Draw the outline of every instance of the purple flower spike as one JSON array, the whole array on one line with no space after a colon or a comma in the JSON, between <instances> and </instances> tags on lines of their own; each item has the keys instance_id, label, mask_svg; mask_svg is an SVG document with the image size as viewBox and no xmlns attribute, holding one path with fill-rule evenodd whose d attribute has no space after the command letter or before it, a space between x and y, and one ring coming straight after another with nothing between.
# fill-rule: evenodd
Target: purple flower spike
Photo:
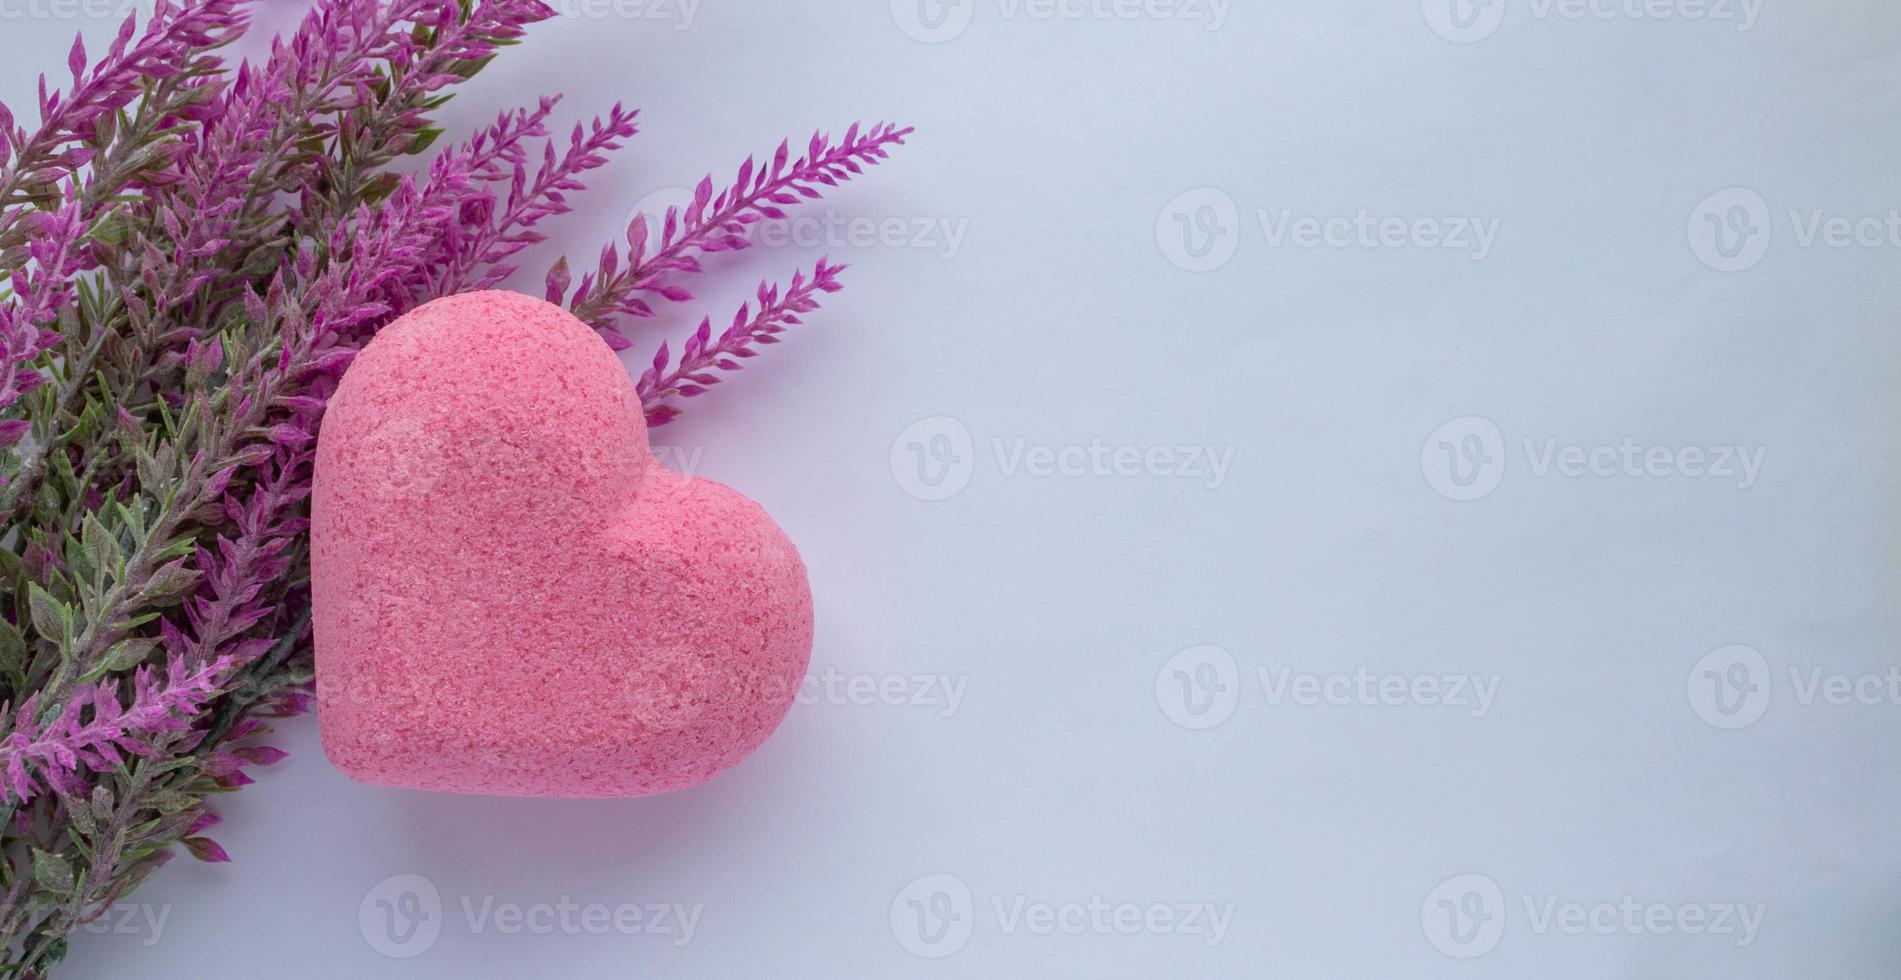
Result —
<instances>
[{"instance_id":1,"label":"purple flower spike","mask_svg":"<svg viewBox=\"0 0 1901 980\"><path fill-rule=\"evenodd\" d=\"M82 770L104 771L130 757L152 754L151 740L157 734L188 730L200 709L217 693L233 664L228 657L191 671L175 656L168 664L162 681L149 666L138 669L131 682L133 700L122 706L120 681L110 680L79 689L53 718L39 718L37 692L10 713L0 707L0 716L7 717L11 731L0 743L0 782L8 802L21 805L41 794L47 786L63 793L83 792Z\"/></svg>"}]
</instances>

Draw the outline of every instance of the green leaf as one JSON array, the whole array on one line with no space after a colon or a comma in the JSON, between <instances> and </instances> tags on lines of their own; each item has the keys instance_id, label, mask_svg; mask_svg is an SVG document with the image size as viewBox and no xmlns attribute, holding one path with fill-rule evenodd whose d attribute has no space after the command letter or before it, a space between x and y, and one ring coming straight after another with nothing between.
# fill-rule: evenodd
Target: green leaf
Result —
<instances>
[{"instance_id":1,"label":"green leaf","mask_svg":"<svg viewBox=\"0 0 1901 980\"><path fill-rule=\"evenodd\" d=\"M28 661L28 652L25 640L16 626L0 618L0 675L4 675L10 689L17 695L22 693L26 685L25 671Z\"/></svg>"},{"instance_id":2,"label":"green leaf","mask_svg":"<svg viewBox=\"0 0 1901 980\"><path fill-rule=\"evenodd\" d=\"M68 798L67 805L65 811L74 827L83 835L92 836L97 834L97 825L90 806L77 798Z\"/></svg>"},{"instance_id":3,"label":"green leaf","mask_svg":"<svg viewBox=\"0 0 1901 980\"><path fill-rule=\"evenodd\" d=\"M72 615L70 607L56 599L37 583L29 585L31 618L36 632L43 638L62 643L67 637L70 627Z\"/></svg>"},{"instance_id":4,"label":"green leaf","mask_svg":"<svg viewBox=\"0 0 1901 980\"><path fill-rule=\"evenodd\" d=\"M189 566L189 559L180 557L154 571L145 584L141 593L144 598L156 601L163 601L182 594L192 587L199 579L199 572ZM189 539L185 539L186 544L190 545Z\"/></svg>"},{"instance_id":5,"label":"green leaf","mask_svg":"<svg viewBox=\"0 0 1901 980\"><path fill-rule=\"evenodd\" d=\"M160 813L166 815L185 811L200 805L200 800L192 795L174 790L165 790L148 794L145 800L146 805Z\"/></svg>"},{"instance_id":6,"label":"green leaf","mask_svg":"<svg viewBox=\"0 0 1901 980\"><path fill-rule=\"evenodd\" d=\"M403 152L409 155L419 155L427 151L439 138L445 131L439 127L425 127L417 132Z\"/></svg>"},{"instance_id":7,"label":"green leaf","mask_svg":"<svg viewBox=\"0 0 1901 980\"><path fill-rule=\"evenodd\" d=\"M449 67L448 72L465 80L470 79L483 70L496 56L491 54L480 58L458 60Z\"/></svg>"},{"instance_id":8,"label":"green leaf","mask_svg":"<svg viewBox=\"0 0 1901 980\"><path fill-rule=\"evenodd\" d=\"M127 671L139 665L160 642L156 637L132 637L114 644L100 661L80 676L81 683L92 683L113 672Z\"/></svg>"},{"instance_id":9,"label":"green leaf","mask_svg":"<svg viewBox=\"0 0 1901 980\"><path fill-rule=\"evenodd\" d=\"M360 195L364 202L370 204L380 203L396 190L402 180L399 174L392 172L382 172L364 184Z\"/></svg>"},{"instance_id":10,"label":"green leaf","mask_svg":"<svg viewBox=\"0 0 1901 980\"><path fill-rule=\"evenodd\" d=\"M138 227L123 211L115 211L95 222L89 236L96 241L112 244L122 244L132 240Z\"/></svg>"},{"instance_id":11,"label":"green leaf","mask_svg":"<svg viewBox=\"0 0 1901 980\"><path fill-rule=\"evenodd\" d=\"M164 853L157 857L152 856L153 852L148 852L117 878L123 885L121 895L134 889L155 871L166 863L169 852Z\"/></svg>"},{"instance_id":12,"label":"green leaf","mask_svg":"<svg viewBox=\"0 0 1901 980\"><path fill-rule=\"evenodd\" d=\"M196 543L192 537L184 536L172 540L154 554L154 561L165 561L194 553L196 549Z\"/></svg>"},{"instance_id":13,"label":"green leaf","mask_svg":"<svg viewBox=\"0 0 1901 980\"><path fill-rule=\"evenodd\" d=\"M53 476L60 487L76 488L80 481L66 452L55 452L48 455ZM83 439L84 433L79 430L64 434L63 439Z\"/></svg>"},{"instance_id":14,"label":"green leaf","mask_svg":"<svg viewBox=\"0 0 1901 980\"><path fill-rule=\"evenodd\" d=\"M82 523L81 539L85 550L96 568L103 569L112 568L122 556L117 539L105 527L96 514L88 514Z\"/></svg>"},{"instance_id":15,"label":"green leaf","mask_svg":"<svg viewBox=\"0 0 1901 980\"><path fill-rule=\"evenodd\" d=\"M149 611L111 624L111 628L116 631L129 631L137 628L160 617L162 613L158 611Z\"/></svg>"},{"instance_id":16,"label":"green leaf","mask_svg":"<svg viewBox=\"0 0 1901 980\"><path fill-rule=\"evenodd\" d=\"M156 493L170 475L161 469L156 458L152 453L141 447L134 452L135 468L139 479L140 489L147 493Z\"/></svg>"},{"instance_id":17,"label":"green leaf","mask_svg":"<svg viewBox=\"0 0 1901 980\"><path fill-rule=\"evenodd\" d=\"M283 250L278 243L271 242L254 249L247 255L239 272L241 277L251 279L264 277L281 265Z\"/></svg>"},{"instance_id":18,"label":"green leaf","mask_svg":"<svg viewBox=\"0 0 1901 980\"><path fill-rule=\"evenodd\" d=\"M61 856L33 848L33 872L36 883L47 890L63 896L72 892L75 881L74 871L70 863Z\"/></svg>"}]
</instances>

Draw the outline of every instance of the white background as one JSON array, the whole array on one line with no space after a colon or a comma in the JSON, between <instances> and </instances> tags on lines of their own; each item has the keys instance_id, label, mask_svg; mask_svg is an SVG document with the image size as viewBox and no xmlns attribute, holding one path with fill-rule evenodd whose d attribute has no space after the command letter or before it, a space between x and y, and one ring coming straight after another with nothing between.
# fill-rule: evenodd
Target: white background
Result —
<instances>
[{"instance_id":1,"label":"white background","mask_svg":"<svg viewBox=\"0 0 1901 980\"><path fill-rule=\"evenodd\" d=\"M308 717L276 737L294 757L221 805L230 866L178 861L138 894L124 933L77 936L66 975L89 977L687 977L1892 978L1901 964L1895 692L1864 684L1869 703L1832 704L1808 684L1895 669L1897 245L1884 221L1901 202L1901 9L1888 0L1604 1L1578 18L1538 0L1497 0L1461 32L1443 1L1233 3L1216 27L1210 6L1067 5L1054 17L1010 0L962 0L939 43L925 43L916 1L801 4L707 0L695 7L576 2L464 91L445 115L454 134L549 89L569 92L565 120L623 98L643 108L641 133L556 236L584 264L639 198L851 119L896 118L920 128L909 148L804 215L931 225L922 244L754 249L703 279L717 321L760 275L782 277L825 252L852 263L846 293L655 439L766 505L804 551L819 609L813 671L887 686L895 704L816 686L754 758L708 785L664 798L610 802L467 798L359 787L325 762ZM25 110L36 69L57 70L76 27L103 49L108 25L6 0L0 84ZM1088 447L1207 447L1232 457L1223 477L1091 470L1038 476L1018 449ZM555 906L697 906L694 934L587 930L579 912L547 934L507 931L481 911ZM1397 238L1318 245L1269 234L1289 218L1403 218ZM1398 700L1279 697L1281 676L1352 679L1360 671L1406 686ZM1409 693L1449 674L1497 685L1484 710ZM1430 246L1434 220L1497 222L1491 248ZM417 903L436 939L392 937L378 899ZM1762 917L1750 936L1686 931L1734 904ZM1879 220L1845 248L1807 234L1816 217ZM1754 477L1705 473L1710 446L1761 454ZM1165 920L1149 906L1214 906L1227 928ZM1081 932L1040 934L1015 912L1043 905ZM640 351L687 330L699 304L641 334ZM1096 901L1133 907L1133 935L1088 917ZM1621 471L1625 443L1664 452L1654 473ZM1546 447L1611 464L1565 475ZM918 475L969 482L940 501Z\"/></svg>"}]
</instances>

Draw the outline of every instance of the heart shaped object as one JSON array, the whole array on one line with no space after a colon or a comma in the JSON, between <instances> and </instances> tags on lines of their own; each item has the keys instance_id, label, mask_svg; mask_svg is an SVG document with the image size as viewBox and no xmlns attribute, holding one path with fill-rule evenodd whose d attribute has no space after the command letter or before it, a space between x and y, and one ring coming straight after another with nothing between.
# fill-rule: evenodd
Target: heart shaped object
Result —
<instances>
[{"instance_id":1,"label":"heart shaped object","mask_svg":"<svg viewBox=\"0 0 1901 980\"><path fill-rule=\"evenodd\" d=\"M589 797L646 796L696 784L741 761L777 727L804 676L812 640L812 608L805 570L793 545L760 507L721 484L667 471L651 453L640 400L626 369L593 331L559 307L519 294L491 291L447 297L418 308L384 329L355 359L326 410L317 451L311 534L318 705L325 753L351 778L378 785L500 795Z\"/></svg>"}]
</instances>

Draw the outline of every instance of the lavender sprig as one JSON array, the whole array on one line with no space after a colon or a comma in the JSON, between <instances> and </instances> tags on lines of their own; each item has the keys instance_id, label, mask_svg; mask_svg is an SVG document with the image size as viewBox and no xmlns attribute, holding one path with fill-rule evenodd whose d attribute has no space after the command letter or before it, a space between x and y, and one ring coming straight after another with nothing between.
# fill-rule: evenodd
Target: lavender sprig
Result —
<instances>
[{"instance_id":1,"label":"lavender sprig","mask_svg":"<svg viewBox=\"0 0 1901 980\"><path fill-rule=\"evenodd\" d=\"M239 0L203 0L178 6L170 0L158 0L149 26L133 45L136 16L128 16L122 23L107 55L87 72L84 39L77 36L67 59L73 86L67 94L47 90L46 76L40 75L39 128L31 133L16 125L14 114L0 103L0 248L7 244L9 230L21 215L15 208L40 196L90 161L96 150L72 145L95 139L100 125L148 91L153 83L195 71L202 53L234 40L247 23Z\"/></svg>"},{"instance_id":2,"label":"lavender sprig","mask_svg":"<svg viewBox=\"0 0 1901 980\"><path fill-rule=\"evenodd\" d=\"M49 328L70 306L72 276L94 267L103 224L114 202L161 171L177 147L177 124L193 115L218 83L214 50L236 38L246 25L239 0L200 0L181 9L164 0L136 45L128 46L136 27L135 18L125 20L106 58L85 75L85 50L77 38L69 58L75 90L68 96L48 92L41 76L41 127L31 134L15 126L12 111L0 103L0 277L12 282L0 302L0 414L45 379L31 364L77 332L69 322L58 332ZM0 415L0 449L13 445L27 429L17 419ZM136 98L139 109L128 117L123 109ZM45 207L57 210L50 222L38 213Z\"/></svg>"},{"instance_id":3,"label":"lavender sprig","mask_svg":"<svg viewBox=\"0 0 1901 980\"><path fill-rule=\"evenodd\" d=\"M76 431L75 409L105 347L122 338L133 350L126 370L107 375L114 400L133 399L144 385L157 392L176 391L183 364L181 347L196 337L189 325L220 322L246 284L268 275L283 259L285 243L271 241L269 229L288 219L302 230L296 237L322 242L357 203L380 201L394 183L355 183L399 155L427 142L422 108L443 88L472 75L476 65L550 11L537 0L489 0L464 16L456 5L420 0L322 0L288 41L277 42L262 70L240 69L236 83L222 94L213 121L175 178L183 196L153 201L140 222L166 234L148 237L139 250L119 253L117 279L142 285L140 293L108 294L92 316L88 344L68 351L61 380L46 412L38 447L15 463L19 476L0 492L0 516L18 521L39 491L48 455L59 448L53 433ZM280 194L301 189L303 199L292 209L279 204ZM311 142L333 148L327 155L307 150Z\"/></svg>"},{"instance_id":4,"label":"lavender sprig","mask_svg":"<svg viewBox=\"0 0 1901 980\"><path fill-rule=\"evenodd\" d=\"M51 323L73 294L72 278L84 267L83 239L87 231L80 200L69 186L65 204L56 211L32 215L37 235L27 243L30 264L14 273L11 286L18 301L0 305L0 413L44 382L44 376L29 367L37 357L57 343L61 335L42 326ZM24 419L0 418L0 450L14 446L31 426Z\"/></svg>"},{"instance_id":5,"label":"lavender sprig","mask_svg":"<svg viewBox=\"0 0 1901 980\"><path fill-rule=\"evenodd\" d=\"M781 142L768 167L758 167L751 156L742 164L733 183L715 194L711 176L701 179L687 208L668 208L661 229L649 229L644 215L637 215L627 230L627 263L623 270L613 243L603 249L596 271L584 275L567 305L579 319L606 332L618 317L646 318L656 314L644 296L657 296L676 303L691 300L692 294L669 280L671 274L700 272L699 255L749 248L746 230L761 219L785 217L784 207L822 196L821 187L836 186L888 156L889 147L902 144L914 130L881 122L864 131L854 123L836 146L822 133L813 134L804 156L789 164L789 142ZM565 262L549 273L551 302L568 293Z\"/></svg>"},{"instance_id":6,"label":"lavender sprig","mask_svg":"<svg viewBox=\"0 0 1901 980\"><path fill-rule=\"evenodd\" d=\"M669 373L669 347L663 342L637 385L649 426L664 425L680 413L678 408L665 404L671 397L695 398L723 380L713 371L739 371L744 366L737 361L757 356L755 345L775 345L786 328L803 322L799 316L819 308L818 294L838 291L843 285L836 280L846 265L828 265L826 259L819 259L808 281L803 272L796 273L781 297L780 287L762 282L756 291L757 314L749 317L749 304L742 304L728 328L714 341L711 337L711 318L703 318L695 334L686 342L677 365Z\"/></svg>"},{"instance_id":7,"label":"lavender sprig","mask_svg":"<svg viewBox=\"0 0 1901 980\"><path fill-rule=\"evenodd\" d=\"M169 662L162 680L148 667L139 667L132 679L132 701L121 706L118 680L103 681L83 689L55 716L43 719L38 715L39 692L29 696L10 716L10 733L0 741L0 788L5 788L5 803L16 806L31 800L48 787L69 794L87 789L78 775L82 767L100 771L121 764L127 755L152 757L157 753L148 740L155 733L188 731L199 710L216 694L233 661L223 657L192 670L176 655Z\"/></svg>"},{"instance_id":8,"label":"lavender sprig","mask_svg":"<svg viewBox=\"0 0 1901 980\"><path fill-rule=\"evenodd\" d=\"M470 289L485 289L501 282L516 270L505 261L523 249L546 239L533 229L539 221L570 211L565 194L586 189L578 178L606 162L606 153L619 149L624 141L636 134L635 113L615 104L604 121L597 116L586 130L578 123L571 134L567 150L557 158L553 141L544 144L543 161L531 181L524 158L518 154L508 159L510 191L504 207L495 213L491 197L470 230L444 243L442 254L431 261L429 298ZM544 100L534 116L521 109L517 133L527 135L526 125L539 123L553 106L555 100ZM484 166L475 169L479 179L496 183L504 176ZM506 133L499 125L492 133L494 146L501 147ZM470 147L470 153L481 152L480 136Z\"/></svg>"}]
</instances>

